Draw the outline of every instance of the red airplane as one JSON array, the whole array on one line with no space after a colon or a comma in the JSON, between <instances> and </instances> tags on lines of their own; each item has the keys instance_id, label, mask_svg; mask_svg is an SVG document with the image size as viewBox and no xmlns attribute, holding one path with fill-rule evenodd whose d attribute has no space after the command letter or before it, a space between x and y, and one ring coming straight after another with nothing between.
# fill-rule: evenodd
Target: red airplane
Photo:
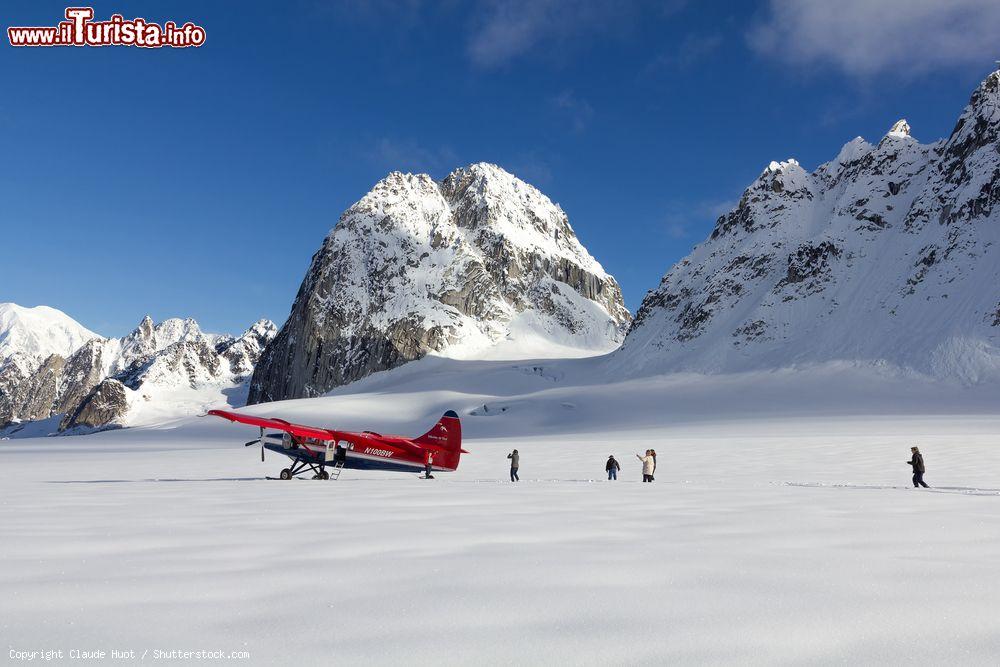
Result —
<instances>
[{"instance_id":1,"label":"red airplane","mask_svg":"<svg viewBox=\"0 0 1000 667\"><path fill-rule=\"evenodd\" d=\"M331 479L327 466L334 469L334 480L344 468L414 472L423 471L429 462L433 471L453 471L457 469L461 455L468 452L461 448L461 423L455 411L448 410L429 432L416 438L393 435L384 435L370 431L358 432L339 431L290 423L279 418L265 418L221 410L210 410L208 414L236 422L260 427L260 437L244 444L248 446L260 443L262 462L265 449L285 455L294 461L291 466L280 471L280 479L287 480L311 471L314 479ZM265 429L275 429L281 433L265 433Z\"/></svg>"}]
</instances>

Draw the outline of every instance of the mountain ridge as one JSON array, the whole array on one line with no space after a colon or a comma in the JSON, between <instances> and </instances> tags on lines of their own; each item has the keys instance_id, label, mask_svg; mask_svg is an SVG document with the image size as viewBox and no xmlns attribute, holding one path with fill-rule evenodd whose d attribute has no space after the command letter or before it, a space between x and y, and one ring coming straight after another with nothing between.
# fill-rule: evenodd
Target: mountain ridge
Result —
<instances>
[{"instance_id":1,"label":"mountain ridge","mask_svg":"<svg viewBox=\"0 0 1000 667\"><path fill-rule=\"evenodd\" d=\"M1000 72L993 72L975 90L949 138L923 145L915 140L905 119L896 122L874 146L859 137L846 143L834 159L807 173L794 159L770 163L749 186L734 209L718 219L710 236L667 272L656 289L646 295L623 345L609 364L621 364L623 372L733 372L837 361L879 364L972 384L1000 372L1000 265L997 254L1000 224L1000 158L997 153L1000 114Z\"/></svg>"},{"instance_id":2,"label":"mountain ridge","mask_svg":"<svg viewBox=\"0 0 1000 667\"><path fill-rule=\"evenodd\" d=\"M18 341L45 339L46 323L53 319L72 330L94 334L81 343L82 335L72 338L71 343L43 356L25 352L39 347L24 343L19 350L10 345L0 357L0 427L59 418L58 431L90 430L130 424L137 413L150 409L143 403L155 403L157 414L169 414L197 403L199 395L208 403L219 401L223 391L245 383L261 351L277 330L269 320L260 320L238 337L203 333L194 319L169 318L157 324L147 314L132 332L120 338L104 338L89 331L60 311L46 307L47 319L34 318L39 331L25 329Z\"/></svg>"}]
</instances>

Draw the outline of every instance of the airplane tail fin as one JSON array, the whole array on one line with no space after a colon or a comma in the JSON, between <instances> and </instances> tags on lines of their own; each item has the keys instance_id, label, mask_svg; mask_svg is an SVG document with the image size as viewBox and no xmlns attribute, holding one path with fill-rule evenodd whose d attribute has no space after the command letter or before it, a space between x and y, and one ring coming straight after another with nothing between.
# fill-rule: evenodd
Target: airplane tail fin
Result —
<instances>
[{"instance_id":1,"label":"airplane tail fin","mask_svg":"<svg viewBox=\"0 0 1000 667\"><path fill-rule=\"evenodd\" d=\"M469 453L461 447L462 440L461 425L457 412L449 409L441 418L427 433L413 440L416 444L431 447L435 452L435 466L440 466L451 469L457 469L459 462L462 453Z\"/></svg>"}]
</instances>

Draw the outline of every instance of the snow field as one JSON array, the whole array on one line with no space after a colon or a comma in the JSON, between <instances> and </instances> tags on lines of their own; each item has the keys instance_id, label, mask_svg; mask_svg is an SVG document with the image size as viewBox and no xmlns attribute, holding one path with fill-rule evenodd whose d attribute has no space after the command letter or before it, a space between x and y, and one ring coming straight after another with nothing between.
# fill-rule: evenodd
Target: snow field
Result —
<instances>
[{"instance_id":1,"label":"snow field","mask_svg":"<svg viewBox=\"0 0 1000 667\"><path fill-rule=\"evenodd\" d=\"M248 650L251 664L645 664L903 663L914 658L933 663L995 664L1000 638L995 620L996 560L1000 553L1000 417L987 414L948 417L830 416L701 419L630 430L619 426L574 435L569 424L531 436L512 426L514 437L477 437L478 423L518 422L506 413L494 419L463 416L469 450L458 472L425 482L414 475L346 471L339 482L263 481L285 464L275 455L261 465L255 449L240 447L253 431L203 419L81 437L3 442L0 457L8 478L0 507L0 593L11 611L0 622L10 647ZM917 441L927 460L930 491L909 490L908 452ZM354 396L353 417L377 423L391 395ZM633 451L658 451L657 483L642 485ZM508 484L506 453L516 446L522 454L521 484ZM619 483L603 482L604 459L613 451L624 466ZM348 397L333 397L292 403L328 413ZM434 408L407 397L401 420Z\"/></svg>"}]
</instances>

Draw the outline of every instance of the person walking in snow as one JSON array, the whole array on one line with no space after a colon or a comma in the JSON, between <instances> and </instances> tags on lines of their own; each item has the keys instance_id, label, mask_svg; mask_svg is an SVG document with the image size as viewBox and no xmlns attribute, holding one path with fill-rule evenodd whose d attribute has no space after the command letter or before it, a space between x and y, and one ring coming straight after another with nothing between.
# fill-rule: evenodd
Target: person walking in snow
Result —
<instances>
[{"instance_id":1,"label":"person walking in snow","mask_svg":"<svg viewBox=\"0 0 1000 667\"><path fill-rule=\"evenodd\" d=\"M428 452L426 457L425 464L425 479L429 479L433 478L432 474L433 456L433 452Z\"/></svg>"},{"instance_id":2,"label":"person walking in snow","mask_svg":"<svg viewBox=\"0 0 1000 667\"><path fill-rule=\"evenodd\" d=\"M912 482L915 488L923 487L924 488L929 488L927 484L923 481L923 475L925 472L925 465L922 455L917 446L911 447L911 460L906 463L912 466L913 472Z\"/></svg>"},{"instance_id":3,"label":"person walking in snow","mask_svg":"<svg viewBox=\"0 0 1000 667\"><path fill-rule=\"evenodd\" d=\"M654 481L655 477L656 465L656 459L657 455L656 454L655 449L650 449L648 453L652 456L653 462L653 470L650 481Z\"/></svg>"},{"instance_id":4,"label":"person walking in snow","mask_svg":"<svg viewBox=\"0 0 1000 667\"><path fill-rule=\"evenodd\" d=\"M510 467L510 478L511 482L519 481L518 473L519 463L519 454L517 449L515 449L506 457L511 460Z\"/></svg>"},{"instance_id":5,"label":"person walking in snow","mask_svg":"<svg viewBox=\"0 0 1000 667\"><path fill-rule=\"evenodd\" d=\"M653 474L655 467L655 460L650 452L653 450L646 450L645 455L636 454L637 458L642 462L643 466L642 470L643 482L653 482Z\"/></svg>"},{"instance_id":6,"label":"person walking in snow","mask_svg":"<svg viewBox=\"0 0 1000 667\"><path fill-rule=\"evenodd\" d=\"M614 457L613 455L610 455L606 464L606 471L608 475L608 480L617 480L617 473L620 469L620 465Z\"/></svg>"}]
</instances>

